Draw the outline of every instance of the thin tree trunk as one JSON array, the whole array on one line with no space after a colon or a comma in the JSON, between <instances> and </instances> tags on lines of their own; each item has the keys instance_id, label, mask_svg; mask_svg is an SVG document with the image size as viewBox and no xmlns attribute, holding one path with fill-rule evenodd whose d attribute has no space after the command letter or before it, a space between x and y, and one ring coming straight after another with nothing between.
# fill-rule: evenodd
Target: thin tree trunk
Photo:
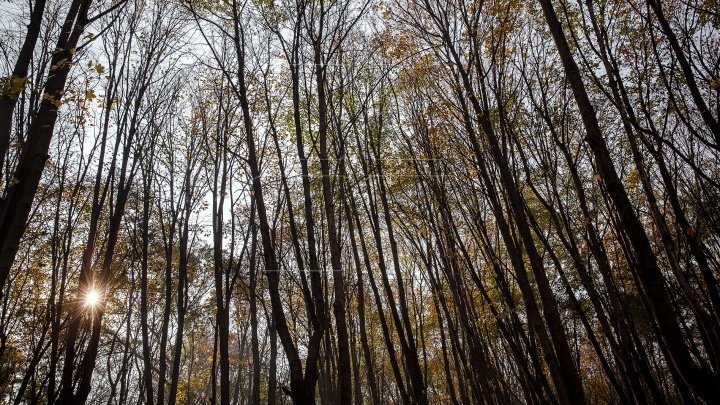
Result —
<instances>
[{"instance_id":1,"label":"thin tree trunk","mask_svg":"<svg viewBox=\"0 0 720 405\"><path fill-rule=\"evenodd\" d=\"M143 176L143 195L142 224L141 235L142 241L140 290L141 297L140 310L142 342L143 362L143 376L145 399L146 404L153 405L154 401L152 372L150 343L148 325L148 270L149 248L149 227L151 199L151 187L153 174L148 166ZM150 152L151 161L154 153Z\"/></svg>"},{"instance_id":2,"label":"thin tree trunk","mask_svg":"<svg viewBox=\"0 0 720 405\"><path fill-rule=\"evenodd\" d=\"M257 266L256 261L257 243L257 228L254 222L251 225L251 249L249 259L249 270L250 274L249 291L250 310L252 362L253 366L252 379L252 386L250 400L255 404L260 404L260 392L261 362L259 349L258 332L257 299Z\"/></svg>"}]
</instances>

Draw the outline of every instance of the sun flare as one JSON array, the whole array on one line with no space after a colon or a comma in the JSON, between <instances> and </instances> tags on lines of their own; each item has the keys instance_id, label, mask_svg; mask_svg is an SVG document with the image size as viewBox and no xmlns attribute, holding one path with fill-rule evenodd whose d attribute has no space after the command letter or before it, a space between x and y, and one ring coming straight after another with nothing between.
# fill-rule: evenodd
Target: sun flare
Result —
<instances>
[{"instance_id":1,"label":"sun flare","mask_svg":"<svg viewBox=\"0 0 720 405\"><path fill-rule=\"evenodd\" d=\"M85 298L85 306L90 307L94 307L98 304L100 300L100 296L97 290L93 289L91 289L86 293Z\"/></svg>"}]
</instances>

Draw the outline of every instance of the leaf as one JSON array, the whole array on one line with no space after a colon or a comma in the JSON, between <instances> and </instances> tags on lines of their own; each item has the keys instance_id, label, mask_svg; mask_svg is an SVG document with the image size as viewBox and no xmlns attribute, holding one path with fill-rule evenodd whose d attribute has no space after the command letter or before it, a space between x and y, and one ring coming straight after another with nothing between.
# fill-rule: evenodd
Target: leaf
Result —
<instances>
[{"instance_id":1,"label":"leaf","mask_svg":"<svg viewBox=\"0 0 720 405\"><path fill-rule=\"evenodd\" d=\"M20 77L13 75L12 76L0 78L0 95L8 97L12 99L17 99L18 95L22 92L25 86L27 79L26 77Z\"/></svg>"}]
</instances>

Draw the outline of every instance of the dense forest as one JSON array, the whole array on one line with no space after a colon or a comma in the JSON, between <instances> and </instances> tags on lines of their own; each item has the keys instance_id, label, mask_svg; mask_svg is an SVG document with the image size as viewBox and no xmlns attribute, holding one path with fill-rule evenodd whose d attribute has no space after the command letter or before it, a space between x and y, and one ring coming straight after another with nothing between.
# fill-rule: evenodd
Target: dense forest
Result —
<instances>
[{"instance_id":1,"label":"dense forest","mask_svg":"<svg viewBox=\"0 0 720 405\"><path fill-rule=\"evenodd\" d=\"M720 403L720 4L712 0L0 0L0 404L365 404L613 404Z\"/></svg>"}]
</instances>

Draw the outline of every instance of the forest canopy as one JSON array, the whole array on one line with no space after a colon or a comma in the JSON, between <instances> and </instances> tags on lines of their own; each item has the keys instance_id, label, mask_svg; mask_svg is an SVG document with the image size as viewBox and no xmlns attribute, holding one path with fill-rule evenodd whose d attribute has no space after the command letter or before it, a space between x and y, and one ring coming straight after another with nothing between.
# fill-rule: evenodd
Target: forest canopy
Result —
<instances>
[{"instance_id":1,"label":"forest canopy","mask_svg":"<svg viewBox=\"0 0 720 405\"><path fill-rule=\"evenodd\" d=\"M720 403L720 4L711 0L160 0L4 0L0 2L0 403L29 404L384 404L609 404Z\"/></svg>"}]
</instances>

